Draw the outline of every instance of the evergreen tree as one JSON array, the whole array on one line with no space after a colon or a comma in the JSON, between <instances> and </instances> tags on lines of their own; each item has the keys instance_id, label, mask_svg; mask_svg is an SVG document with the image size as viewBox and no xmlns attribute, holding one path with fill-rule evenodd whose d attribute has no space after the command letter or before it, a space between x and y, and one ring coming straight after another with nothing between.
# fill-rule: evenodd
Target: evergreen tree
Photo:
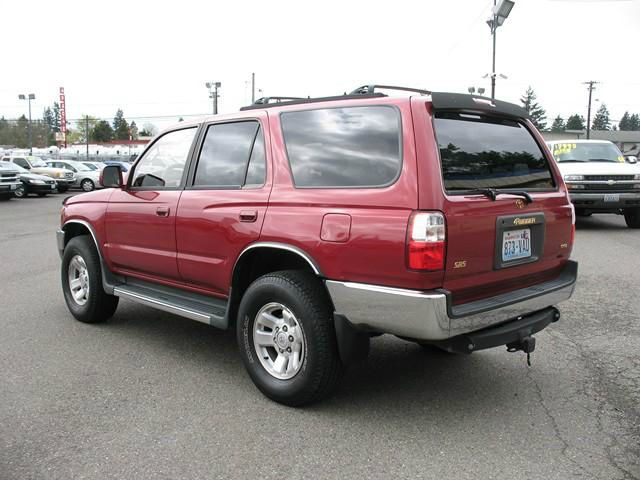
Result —
<instances>
[{"instance_id":1,"label":"evergreen tree","mask_svg":"<svg viewBox=\"0 0 640 480\"><path fill-rule=\"evenodd\" d=\"M630 125L630 116L627 110L625 112L620 120L619 125L619 129L622 131L627 131L631 130Z\"/></svg>"},{"instance_id":2,"label":"evergreen tree","mask_svg":"<svg viewBox=\"0 0 640 480\"><path fill-rule=\"evenodd\" d=\"M536 101L537 98L532 88L529 86L523 97L520 100L524 108L529 115L532 122L538 130L544 130L546 127L546 112Z\"/></svg>"},{"instance_id":3,"label":"evergreen tree","mask_svg":"<svg viewBox=\"0 0 640 480\"><path fill-rule=\"evenodd\" d=\"M92 131L92 139L98 142L108 142L114 138L114 131L109 123L105 120L99 120L96 124Z\"/></svg>"},{"instance_id":4,"label":"evergreen tree","mask_svg":"<svg viewBox=\"0 0 640 480\"><path fill-rule=\"evenodd\" d=\"M97 119L92 116L82 115L76 123L76 129L72 135L72 139L68 138L68 143L84 143L87 141L86 134L88 126L89 141L93 140L93 132L97 123ZM86 119L88 116L88 122Z\"/></svg>"},{"instance_id":5,"label":"evergreen tree","mask_svg":"<svg viewBox=\"0 0 640 480\"><path fill-rule=\"evenodd\" d=\"M566 123L565 128L567 130L585 130L586 127L584 117L578 114L574 114L569 117Z\"/></svg>"},{"instance_id":6,"label":"evergreen tree","mask_svg":"<svg viewBox=\"0 0 640 480\"><path fill-rule=\"evenodd\" d=\"M124 117L123 111L120 109L118 109L114 118L113 123L113 138L119 140L129 140L129 127L128 123Z\"/></svg>"},{"instance_id":7,"label":"evergreen tree","mask_svg":"<svg viewBox=\"0 0 640 480\"><path fill-rule=\"evenodd\" d=\"M53 115L53 123L52 128L54 132L60 132L61 130L61 123L60 106L58 102L54 102L53 105L52 111Z\"/></svg>"},{"instance_id":8,"label":"evergreen tree","mask_svg":"<svg viewBox=\"0 0 640 480\"><path fill-rule=\"evenodd\" d=\"M610 125L609 112L605 104L603 103L598 110L595 115L591 126L592 130L610 130Z\"/></svg>"},{"instance_id":9,"label":"evergreen tree","mask_svg":"<svg viewBox=\"0 0 640 480\"><path fill-rule=\"evenodd\" d=\"M632 115L631 114L629 121L629 130L634 131L639 131L640 129L640 117L637 113Z\"/></svg>"},{"instance_id":10,"label":"evergreen tree","mask_svg":"<svg viewBox=\"0 0 640 480\"><path fill-rule=\"evenodd\" d=\"M566 129L565 123L563 118L558 115L554 120L550 130L553 132L562 132Z\"/></svg>"}]
</instances>

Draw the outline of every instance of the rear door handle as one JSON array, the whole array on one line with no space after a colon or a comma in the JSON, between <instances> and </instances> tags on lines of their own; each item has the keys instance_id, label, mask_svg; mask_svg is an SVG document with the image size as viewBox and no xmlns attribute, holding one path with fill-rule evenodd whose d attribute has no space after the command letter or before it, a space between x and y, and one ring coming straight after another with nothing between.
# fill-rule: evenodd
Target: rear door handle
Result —
<instances>
[{"instance_id":1,"label":"rear door handle","mask_svg":"<svg viewBox=\"0 0 640 480\"><path fill-rule=\"evenodd\" d=\"M170 208L168 207L157 207L156 212L157 215L163 217L168 217L170 212Z\"/></svg>"},{"instance_id":2,"label":"rear door handle","mask_svg":"<svg viewBox=\"0 0 640 480\"><path fill-rule=\"evenodd\" d=\"M258 216L258 212L254 210L244 210L240 212L239 217L241 222L254 222L256 221Z\"/></svg>"}]
</instances>

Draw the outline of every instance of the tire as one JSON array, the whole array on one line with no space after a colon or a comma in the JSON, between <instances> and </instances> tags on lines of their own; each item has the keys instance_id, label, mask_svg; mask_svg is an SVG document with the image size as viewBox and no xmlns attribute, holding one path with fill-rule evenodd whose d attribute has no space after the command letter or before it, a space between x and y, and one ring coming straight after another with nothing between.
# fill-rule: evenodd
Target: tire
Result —
<instances>
[{"instance_id":1,"label":"tire","mask_svg":"<svg viewBox=\"0 0 640 480\"><path fill-rule=\"evenodd\" d=\"M94 190L95 189L95 185L93 181L89 179L84 179L81 183L80 188L85 192L89 192Z\"/></svg>"},{"instance_id":2,"label":"tire","mask_svg":"<svg viewBox=\"0 0 640 480\"><path fill-rule=\"evenodd\" d=\"M14 196L17 198L23 198L28 196L28 194L24 185L22 184L21 183L14 191Z\"/></svg>"},{"instance_id":3,"label":"tire","mask_svg":"<svg viewBox=\"0 0 640 480\"><path fill-rule=\"evenodd\" d=\"M69 189L69 187L67 186L59 186L58 185L57 190L59 193L64 193L68 191Z\"/></svg>"},{"instance_id":4,"label":"tire","mask_svg":"<svg viewBox=\"0 0 640 480\"><path fill-rule=\"evenodd\" d=\"M85 323L97 323L105 321L113 316L117 308L119 298L105 293L102 284L100 259L94 243L89 236L83 235L72 238L65 247L61 265L61 275L62 287L65 301L72 315L78 320ZM75 298L72 292L70 277L75 277L74 280L78 280L80 286L76 292L83 291L84 295L79 299L79 292ZM83 275L82 271L86 272L86 278L82 279ZM85 292L84 286L88 287Z\"/></svg>"},{"instance_id":5,"label":"tire","mask_svg":"<svg viewBox=\"0 0 640 480\"><path fill-rule=\"evenodd\" d=\"M48 194L45 193L37 193L38 197L44 197Z\"/></svg>"},{"instance_id":6,"label":"tire","mask_svg":"<svg viewBox=\"0 0 640 480\"><path fill-rule=\"evenodd\" d=\"M580 209L576 209L575 212L577 217L588 217L592 216L592 212Z\"/></svg>"},{"instance_id":7,"label":"tire","mask_svg":"<svg viewBox=\"0 0 640 480\"><path fill-rule=\"evenodd\" d=\"M251 284L243 296L239 307L237 325L237 339L242 360L252 380L261 392L274 401L290 406L300 406L324 399L334 391L342 376L342 364L340 360L332 317L331 303L321 281L309 272L291 270L271 273L259 278ZM286 361L280 379L275 372L280 355L286 356ZM274 318L281 322L281 328L277 326L268 333L265 321ZM256 330L263 336L263 346L256 347ZM297 352L298 356L297 368L294 356ZM283 331L289 342L282 339ZM272 373L268 369L269 364L273 365ZM284 309L294 317L287 317ZM283 307L278 314L278 307Z\"/></svg>"},{"instance_id":8,"label":"tire","mask_svg":"<svg viewBox=\"0 0 640 480\"><path fill-rule=\"evenodd\" d=\"M631 209L624 209L624 215L626 223L629 228L637 229L640 228L640 208L635 208Z\"/></svg>"},{"instance_id":9,"label":"tire","mask_svg":"<svg viewBox=\"0 0 640 480\"><path fill-rule=\"evenodd\" d=\"M0 195L0 201L7 201L13 198L14 194L13 193L11 194L4 194Z\"/></svg>"}]
</instances>

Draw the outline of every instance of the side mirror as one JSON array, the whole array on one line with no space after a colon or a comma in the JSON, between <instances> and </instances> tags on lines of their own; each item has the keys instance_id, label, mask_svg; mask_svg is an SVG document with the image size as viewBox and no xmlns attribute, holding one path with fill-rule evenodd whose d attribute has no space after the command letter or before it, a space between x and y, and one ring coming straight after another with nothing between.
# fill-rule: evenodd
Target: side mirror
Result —
<instances>
[{"instance_id":1,"label":"side mirror","mask_svg":"<svg viewBox=\"0 0 640 480\"><path fill-rule=\"evenodd\" d=\"M100 178L100 183L103 187L108 188L121 188L124 184L123 179L122 172L118 166L112 165L108 165L102 170Z\"/></svg>"},{"instance_id":2,"label":"side mirror","mask_svg":"<svg viewBox=\"0 0 640 480\"><path fill-rule=\"evenodd\" d=\"M631 164L635 164L638 163L638 159L637 157L632 155L628 155L627 157L626 155L626 161Z\"/></svg>"}]
</instances>

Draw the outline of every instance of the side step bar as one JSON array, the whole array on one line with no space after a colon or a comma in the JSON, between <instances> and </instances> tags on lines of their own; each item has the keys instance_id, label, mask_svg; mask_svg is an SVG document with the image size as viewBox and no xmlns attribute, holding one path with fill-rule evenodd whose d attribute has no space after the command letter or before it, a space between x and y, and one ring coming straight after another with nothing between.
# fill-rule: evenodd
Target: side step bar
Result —
<instances>
[{"instance_id":1,"label":"side step bar","mask_svg":"<svg viewBox=\"0 0 640 480\"><path fill-rule=\"evenodd\" d=\"M120 297L164 311L224 329L228 328L228 321L226 317L227 302L223 300L150 283L127 278L125 283L114 286L113 294Z\"/></svg>"}]
</instances>

